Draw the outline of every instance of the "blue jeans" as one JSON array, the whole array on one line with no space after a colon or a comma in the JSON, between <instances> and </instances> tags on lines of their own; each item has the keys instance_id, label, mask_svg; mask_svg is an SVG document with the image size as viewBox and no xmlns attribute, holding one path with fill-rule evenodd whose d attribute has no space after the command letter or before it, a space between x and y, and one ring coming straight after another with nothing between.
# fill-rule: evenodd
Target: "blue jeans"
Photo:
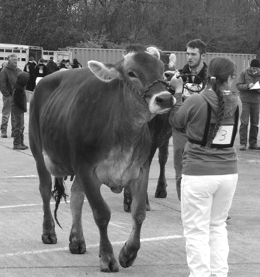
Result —
<instances>
[{"instance_id":1,"label":"blue jeans","mask_svg":"<svg viewBox=\"0 0 260 277\"><path fill-rule=\"evenodd\" d=\"M1 132L3 134L7 134L8 120L9 122L10 113L11 115L12 132L13 134L15 124L15 120L11 112L11 104L12 96L7 96L9 97L3 96L2 95L3 102L2 115Z\"/></svg>"},{"instance_id":2,"label":"blue jeans","mask_svg":"<svg viewBox=\"0 0 260 277\"><path fill-rule=\"evenodd\" d=\"M256 145L257 143L258 130L259 118L259 103L254 103L242 102L242 113L240 118L241 122L240 128L239 130L240 140L240 144L243 145L247 145L247 141L250 141L249 142L249 145ZM250 120L249 140L248 140L248 130L249 118Z\"/></svg>"}]
</instances>

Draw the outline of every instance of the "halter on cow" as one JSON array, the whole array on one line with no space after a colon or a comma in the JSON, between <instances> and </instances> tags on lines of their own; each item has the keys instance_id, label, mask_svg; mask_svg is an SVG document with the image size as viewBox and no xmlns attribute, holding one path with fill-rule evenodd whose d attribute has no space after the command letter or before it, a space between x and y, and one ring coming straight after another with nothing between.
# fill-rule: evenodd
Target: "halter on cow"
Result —
<instances>
[{"instance_id":1,"label":"halter on cow","mask_svg":"<svg viewBox=\"0 0 260 277\"><path fill-rule=\"evenodd\" d=\"M107 232L111 213L100 192L100 184L106 184L113 192L120 193L125 186L129 185L133 196L132 211L133 226L129 238L120 252L119 259L121 266L128 267L133 264L140 246L140 233L142 224L145 218L145 203L148 180L149 162L149 156L151 145L151 138L147 123L157 114L168 112L173 106L175 98L167 91L163 80L163 64L160 60L143 49L134 48L117 65L110 65L95 61L88 61L88 68L76 69L53 73L43 78L37 86L30 106L29 134L30 146L35 159L39 178L44 213L42 241L48 244L57 243L54 221L51 212L50 204L52 183L51 175L55 176L56 184L61 187L57 192L62 192L62 180L64 176L75 175L71 191L71 200L72 224L69 247L72 253L84 253L86 249L82 228L81 216L84 197L86 196L92 209L94 218L100 234L100 270L106 272L115 272L119 270ZM62 196L58 193L58 200Z\"/></svg>"}]
</instances>

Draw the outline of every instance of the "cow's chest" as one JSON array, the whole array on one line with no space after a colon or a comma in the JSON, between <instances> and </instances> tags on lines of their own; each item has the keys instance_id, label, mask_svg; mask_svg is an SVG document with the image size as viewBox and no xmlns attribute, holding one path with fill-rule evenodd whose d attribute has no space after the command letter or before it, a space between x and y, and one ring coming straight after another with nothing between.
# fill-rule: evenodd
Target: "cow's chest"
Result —
<instances>
[{"instance_id":1,"label":"cow's chest","mask_svg":"<svg viewBox=\"0 0 260 277\"><path fill-rule=\"evenodd\" d=\"M117 148L113 148L109 153L107 157L101 161L96 168L96 174L100 182L107 185L115 192L121 192L124 187L126 186L129 181L137 179L140 173L140 170L146 159L145 155L141 156L132 149L126 151L122 151L124 150Z\"/></svg>"}]
</instances>

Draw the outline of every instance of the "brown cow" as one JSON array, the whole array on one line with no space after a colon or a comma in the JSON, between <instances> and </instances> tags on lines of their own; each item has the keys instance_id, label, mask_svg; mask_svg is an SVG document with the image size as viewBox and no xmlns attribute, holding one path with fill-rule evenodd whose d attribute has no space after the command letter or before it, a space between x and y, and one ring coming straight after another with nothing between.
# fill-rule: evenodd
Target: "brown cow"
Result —
<instances>
[{"instance_id":1,"label":"brown cow","mask_svg":"<svg viewBox=\"0 0 260 277\"><path fill-rule=\"evenodd\" d=\"M52 183L51 175L55 176L59 196L58 202L62 192L62 180L64 176L76 175L71 190L71 199L72 225L70 236L70 252L75 253L82 253L86 251L85 240L83 236L81 217L83 201L86 196L92 209L94 218L100 233L100 270L106 272L115 272L119 270L107 232L107 228L110 218L110 211L100 192L100 184L106 184L114 193L120 193L125 186L130 185L133 196L132 213L133 225L129 238L120 252L119 259L121 266L128 267L133 264L140 246L140 233L142 224L145 218L145 202L148 182L149 156L151 145L151 137L147 123L157 114L168 112L173 106L175 98L166 90L166 83L162 80L164 67L161 61L144 49L135 47L120 62L114 65L93 61L88 62L88 68L79 69L56 72L43 78L37 85L30 107L29 136L31 150L35 159L40 183L40 192L42 197L44 214L42 239L44 243L52 244L57 242L54 221L51 212L50 204Z\"/></svg>"}]
</instances>

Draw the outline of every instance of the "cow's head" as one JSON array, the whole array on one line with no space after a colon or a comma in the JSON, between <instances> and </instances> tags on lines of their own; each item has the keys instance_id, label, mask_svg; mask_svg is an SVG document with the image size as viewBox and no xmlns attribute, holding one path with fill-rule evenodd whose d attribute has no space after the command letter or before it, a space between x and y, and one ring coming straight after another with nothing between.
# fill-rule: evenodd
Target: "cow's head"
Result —
<instances>
[{"instance_id":1,"label":"cow's head","mask_svg":"<svg viewBox=\"0 0 260 277\"><path fill-rule=\"evenodd\" d=\"M130 90L130 92L138 95L146 101L149 109L152 114L159 114L167 112L171 109L176 102L175 98L171 94L167 89L167 83L163 79L164 65L160 60L160 52L155 47L141 48L134 47L125 55L123 60L116 65L106 64L96 61L89 61L88 66L93 73L103 82L110 82L116 79L122 80L124 82L126 89Z\"/></svg>"}]
</instances>

